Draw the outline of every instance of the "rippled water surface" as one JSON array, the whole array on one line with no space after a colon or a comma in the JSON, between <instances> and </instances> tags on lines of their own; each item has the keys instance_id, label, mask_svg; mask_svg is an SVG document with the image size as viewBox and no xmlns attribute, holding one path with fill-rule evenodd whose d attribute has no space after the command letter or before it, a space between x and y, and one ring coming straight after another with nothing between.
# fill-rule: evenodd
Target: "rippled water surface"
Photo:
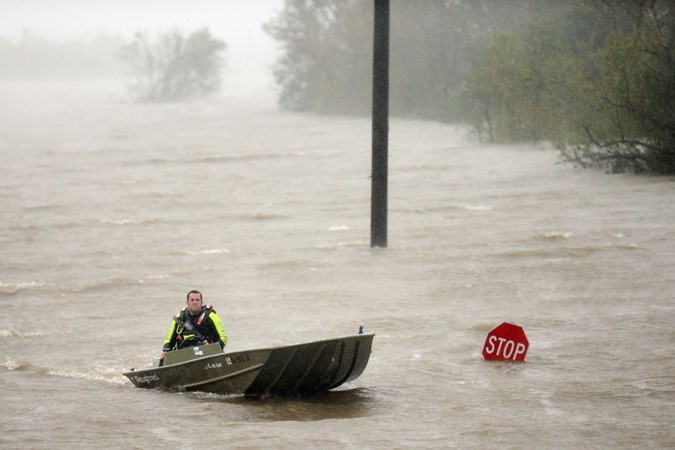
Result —
<instances>
[{"instance_id":1,"label":"rippled water surface","mask_svg":"<svg viewBox=\"0 0 675 450\"><path fill-rule=\"evenodd\" d=\"M502 146L478 144L461 129L447 125L395 119L390 122L389 248L370 249L370 121L366 118L319 117L278 112L268 99L227 98L188 104L135 105L125 101L122 87L115 84L13 84L0 85L0 204L0 303L4 312L0 328L0 400L6 413L0 424L0 447L9 448L562 448L675 448L675 179L610 175L557 164L557 153L546 146ZM233 350L294 343L355 333L360 324L376 335L370 362L363 376L331 393L301 399L249 399L193 393L169 393L136 389L121 374L129 368L147 366L159 353L171 316L183 306L185 291L199 288L224 320ZM506 320L523 326L531 343L525 364L484 362L481 352L488 331Z\"/></svg>"}]
</instances>

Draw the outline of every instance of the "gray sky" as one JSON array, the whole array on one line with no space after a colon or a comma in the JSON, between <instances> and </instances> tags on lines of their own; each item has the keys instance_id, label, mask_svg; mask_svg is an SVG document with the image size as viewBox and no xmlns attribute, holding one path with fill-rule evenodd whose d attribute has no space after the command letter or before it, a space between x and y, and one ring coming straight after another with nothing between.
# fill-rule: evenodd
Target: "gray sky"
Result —
<instances>
[{"instance_id":1,"label":"gray sky","mask_svg":"<svg viewBox=\"0 0 675 450\"><path fill-rule=\"evenodd\" d=\"M52 39L66 39L94 35L100 32L129 35L138 30L194 29L206 26L210 27L215 34L226 36L259 34L262 23L283 7L283 0L0 0L0 37L18 37L26 27L39 36Z\"/></svg>"}]
</instances>

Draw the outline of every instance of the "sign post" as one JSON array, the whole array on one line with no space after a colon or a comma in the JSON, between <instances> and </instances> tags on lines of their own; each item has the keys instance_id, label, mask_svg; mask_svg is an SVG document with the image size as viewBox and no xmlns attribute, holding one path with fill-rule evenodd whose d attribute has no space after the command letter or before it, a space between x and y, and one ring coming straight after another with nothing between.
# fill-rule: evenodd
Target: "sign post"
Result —
<instances>
[{"instance_id":1,"label":"sign post","mask_svg":"<svg viewBox=\"0 0 675 450\"><path fill-rule=\"evenodd\" d=\"M509 323L505 322L500 325L489 332L484 345L482 353L485 360L508 361L524 361L529 344L522 327Z\"/></svg>"},{"instance_id":2,"label":"sign post","mask_svg":"<svg viewBox=\"0 0 675 450\"><path fill-rule=\"evenodd\" d=\"M371 247L387 247L387 241L388 153L388 118L389 38L389 0L374 0L374 44L373 69L372 139L371 222Z\"/></svg>"}]
</instances>

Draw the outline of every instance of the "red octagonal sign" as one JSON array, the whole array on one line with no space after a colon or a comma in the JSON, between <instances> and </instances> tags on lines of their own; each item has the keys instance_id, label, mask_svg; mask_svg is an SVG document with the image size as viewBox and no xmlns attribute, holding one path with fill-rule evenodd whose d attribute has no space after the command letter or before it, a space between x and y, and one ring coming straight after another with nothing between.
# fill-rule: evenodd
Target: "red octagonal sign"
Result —
<instances>
[{"instance_id":1,"label":"red octagonal sign","mask_svg":"<svg viewBox=\"0 0 675 450\"><path fill-rule=\"evenodd\" d=\"M489 332L486 339L482 353L485 360L512 361L524 361L529 344L522 327L509 323L505 322L500 325Z\"/></svg>"}]
</instances>

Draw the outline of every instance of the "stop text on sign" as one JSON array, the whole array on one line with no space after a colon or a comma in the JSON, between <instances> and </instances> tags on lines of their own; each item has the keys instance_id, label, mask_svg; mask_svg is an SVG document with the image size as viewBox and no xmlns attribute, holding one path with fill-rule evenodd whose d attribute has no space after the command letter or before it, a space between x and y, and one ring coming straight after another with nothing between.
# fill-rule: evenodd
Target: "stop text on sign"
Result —
<instances>
[{"instance_id":1,"label":"stop text on sign","mask_svg":"<svg viewBox=\"0 0 675 450\"><path fill-rule=\"evenodd\" d=\"M493 354L496 356L501 356L505 359L509 359L516 360L521 355L525 356L526 346L522 343L517 343L511 340L508 340L502 337L491 336L487 338L486 350L485 348L486 354Z\"/></svg>"},{"instance_id":2,"label":"stop text on sign","mask_svg":"<svg viewBox=\"0 0 675 450\"><path fill-rule=\"evenodd\" d=\"M505 322L489 332L484 345L482 354L486 360L511 361L524 361L529 343L521 326Z\"/></svg>"}]
</instances>

